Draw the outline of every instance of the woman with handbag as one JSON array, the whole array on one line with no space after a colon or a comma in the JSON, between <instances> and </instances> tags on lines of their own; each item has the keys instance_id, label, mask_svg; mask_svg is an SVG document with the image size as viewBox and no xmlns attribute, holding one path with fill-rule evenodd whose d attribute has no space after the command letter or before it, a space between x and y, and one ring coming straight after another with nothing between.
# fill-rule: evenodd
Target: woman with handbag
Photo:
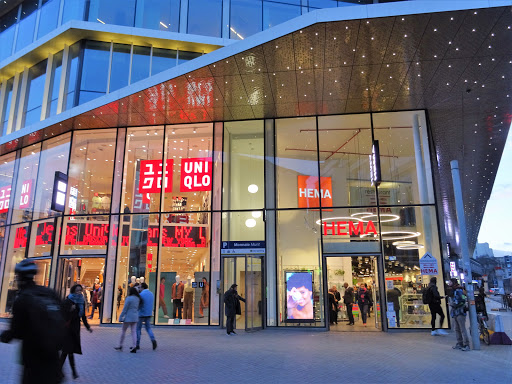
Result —
<instances>
[{"instance_id":1,"label":"woman with handbag","mask_svg":"<svg viewBox=\"0 0 512 384\"><path fill-rule=\"evenodd\" d=\"M138 290L134 287L129 288L129 296L125 300L123 309L118 319L123 322L119 345L118 347L113 347L117 350L122 351L126 330L130 328L132 340L132 345L130 349L130 353L136 353L136 343L137 339L136 330L136 326L139 319L139 313L138 311L141 300Z\"/></svg>"},{"instance_id":2,"label":"woman with handbag","mask_svg":"<svg viewBox=\"0 0 512 384\"><path fill-rule=\"evenodd\" d=\"M89 325L85 313L85 300L83 294L83 288L79 283L70 288L70 295L62 302L62 310L65 322L65 337L64 339L60 362L62 367L67 357L69 357L69 361L72 371L73 379L77 379L78 377L75 366L74 354L82 354L80 334L80 319L82 321L89 332L93 332Z\"/></svg>"}]
</instances>

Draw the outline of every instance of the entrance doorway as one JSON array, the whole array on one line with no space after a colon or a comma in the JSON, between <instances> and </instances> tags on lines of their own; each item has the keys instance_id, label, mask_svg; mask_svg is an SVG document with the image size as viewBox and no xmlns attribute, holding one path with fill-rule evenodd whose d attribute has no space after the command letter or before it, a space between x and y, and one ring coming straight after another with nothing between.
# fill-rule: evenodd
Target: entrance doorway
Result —
<instances>
[{"instance_id":1,"label":"entrance doorway","mask_svg":"<svg viewBox=\"0 0 512 384\"><path fill-rule=\"evenodd\" d=\"M246 300L246 303L241 303L241 315L237 315L235 328L250 331L258 330L263 328L264 320L263 312L265 307L263 290L264 284L264 259L263 255L255 255L241 255L237 256L223 257L223 289L222 293L226 292L232 284L237 284L238 294ZM226 328L226 321L223 300L221 301L221 312L223 316L223 327Z\"/></svg>"},{"instance_id":2,"label":"entrance doorway","mask_svg":"<svg viewBox=\"0 0 512 384\"><path fill-rule=\"evenodd\" d=\"M81 284L84 292L86 316L90 317L92 313L92 319L88 319L90 324L99 324L101 309L103 302L103 280L105 257L83 257L81 258L60 258L60 266L59 275L61 279L60 285L60 293L63 298L69 295L71 287L76 284Z\"/></svg>"},{"instance_id":3,"label":"entrance doorway","mask_svg":"<svg viewBox=\"0 0 512 384\"><path fill-rule=\"evenodd\" d=\"M381 329L381 306L377 270L377 257L372 255L335 255L324 257L326 289L325 295L327 312L326 317L329 321L331 331L377 331ZM364 294L362 288L366 289L368 294L362 299L358 297ZM352 302L352 306L345 304L345 297ZM350 325L350 311L353 316L353 325ZM351 295L348 290L351 286L353 290ZM343 286L347 283L347 289ZM366 326L364 322L366 316Z\"/></svg>"}]
</instances>

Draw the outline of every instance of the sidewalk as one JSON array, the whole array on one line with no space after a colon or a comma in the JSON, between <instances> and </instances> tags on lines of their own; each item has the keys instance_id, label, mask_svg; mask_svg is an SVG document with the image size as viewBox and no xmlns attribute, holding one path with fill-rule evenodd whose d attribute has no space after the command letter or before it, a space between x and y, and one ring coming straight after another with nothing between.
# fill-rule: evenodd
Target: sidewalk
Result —
<instances>
[{"instance_id":1,"label":"sidewalk","mask_svg":"<svg viewBox=\"0 0 512 384\"><path fill-rule=\"evenodd\" d=\"M489 318L488 326L493 332L495 329L495 320L497 316L500 316L502 320L505 333L510 337L512 337L512 311L504 311L492 310L502 308L502 300L501 296L492 296L487 298L486 299L486 305L487 311Z\"/></svg>"},{"instance_id":2,"label":"sidewalk","mask_svg":"<svg viewBox=\"0 0 512 384\"><path fill-rule=\"evenodd\" d=\"M364 333L343 333L272 329L251 333L240 331L238 336L229 337L220 329L156 328L155 332L158 342L158 349L153 352L148 336L143 333L142 350L135 354L129 354L127 343L123 352L117 352L113 348L118 341L120 331L119 327L95 327L92 334L82 331L84 356L75 356L79 378L76 383L199 383L325 383L342 380L349 383L400 383L413 381L417 383L490 382L512 382L512 346L485 346L479 351L461 352L450 347L456 343L454 334L432 337L429 332L385 333L380 332ZM19 367L16 363L18 352L18 344L0 344L0 376L3 384L19 382ZM67 362L64 371L71 384L69 366ZM4 329L6 324L0 322L0 329Z\"/></svg>"}]
</instances>

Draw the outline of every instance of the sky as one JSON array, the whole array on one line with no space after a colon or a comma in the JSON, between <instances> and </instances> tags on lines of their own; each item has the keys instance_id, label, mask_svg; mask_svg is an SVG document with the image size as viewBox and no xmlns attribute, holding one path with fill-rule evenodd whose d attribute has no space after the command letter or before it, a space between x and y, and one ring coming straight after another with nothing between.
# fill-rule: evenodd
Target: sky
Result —
<instances>
[{"instance_id":1,"label":"sky","mask_svg":"<svg viewBox=\"0 0 512 384\"><path fill-rule=\"evenodd\" d=\"M499 256L512 255L512 154L512 127L509 131L507 140L490 198L487 204L478 238L479 243L487 242L494 252L494 256Z\"/></svg>"}]
</instances>

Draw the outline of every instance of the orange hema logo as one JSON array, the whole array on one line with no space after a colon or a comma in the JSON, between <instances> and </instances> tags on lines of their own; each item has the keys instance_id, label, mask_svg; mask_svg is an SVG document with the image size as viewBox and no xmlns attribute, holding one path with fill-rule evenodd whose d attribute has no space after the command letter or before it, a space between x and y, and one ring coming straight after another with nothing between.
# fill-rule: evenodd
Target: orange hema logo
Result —
<instances>
[{"instance_id":1,"label":"orange hema logo","mask_svg":"<svg viewBox=\"0 0 512 384\"><path fill-rule=\"evenodd\" d=\"M298 176L298 207L303 208L320 207L320 197L322 207L332 207L332 182L330 177L320 177L320 186L319 184L318 177L314 176Z\"/></svg>"}]
</instances>

